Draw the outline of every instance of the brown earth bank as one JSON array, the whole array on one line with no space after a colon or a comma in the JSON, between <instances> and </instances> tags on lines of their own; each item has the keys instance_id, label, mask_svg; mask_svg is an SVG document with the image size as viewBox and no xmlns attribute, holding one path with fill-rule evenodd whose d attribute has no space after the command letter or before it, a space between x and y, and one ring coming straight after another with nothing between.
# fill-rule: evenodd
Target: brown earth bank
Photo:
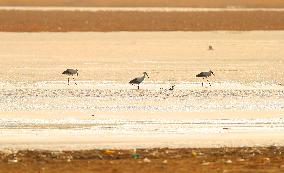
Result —
<instances>
[{"instance_id":1,"label":"brown earth bank","mask_svg":"<svg viewBox=\"0 0 284 173\"><path fill-rule=\"evenodd\" d=\"M284 171L284 147L278 147L273 146L269 147L217 148L204 148L200 149L192 148L170 149L166 148L127 150L94 150L72 151L54 151L32 150L23 150L19 151L7 150L0 151L0 173L22 173L29 172L46 173L50 172L54 173L71 172L91 173L98 172L113 172L117 173L122 172L126 173L129 172L170 172L219 173L279 173Z\"/></svg>"},{"instance_id":2,"label":"brown earth bank","mask_svg":"<svg viewBox=\"0 0 284 173\"><path fill-rule=\"evenodd\" d=\"M79 0L81 1L75 0L23 0L0 0L0 6L80 6L89 7L87 6L96 7L206 7L210 8L221 7L219 8L228 7L241 7L256 8L254 7L261 8L284 8L284 1L282 0L241 0L182 0L134 0L106 0L108 1L100 0Z\"/></svg>"},{"instance_id":3,"label":"brown earth bank","mask_svg":"<svg viewBox=\"0 0 284 173\"><path fill-rule=\"evenodd\" d=\"M97 12L47 11L10 11L2 10L0 13L0 31L15 32L32 32L47 31L56 32L79 31L97 31L101 32L120 31L198 31L221 30L284 30L284 12L260 11L249 11L245 12L240 11L212 12L134 12L126 11L120 12L116 11L110 12L103 11Z\"/></svg>"}]
</instances>

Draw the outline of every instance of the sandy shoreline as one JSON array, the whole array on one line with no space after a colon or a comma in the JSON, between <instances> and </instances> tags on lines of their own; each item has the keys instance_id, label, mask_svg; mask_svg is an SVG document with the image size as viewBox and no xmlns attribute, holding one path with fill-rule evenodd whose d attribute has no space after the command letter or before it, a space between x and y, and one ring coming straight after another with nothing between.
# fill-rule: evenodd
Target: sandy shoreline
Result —
<instances>
[{"instance_id":1,"label":"sandy shoreline","mask_svg":"<svg viewBox=\"0 0 284 173\"><path fill-rule=\"evenodd\" d=\"M0 53L1 66L0 100L1 148L28 149L65 149L74 150L100 148L138 148L169 147L173 148L188 147L230 147L284 145L283 135L284 127L283 114L284 110L283 67L283 53L284 39L282 31L261 31L257 32L144 32L130 33L126 32L112 33L79 33L75 32L67 33L1 33ZM60 73L67 68L79 68L79 75L77 80L78 86L73 82L68 86L65 76ZM128 80L140 75L143 71L147 71L150 77L141 86L141 91L128 84ZM211 80L211 88L207 83L203 88L200 80L195 77L198 72L213 69L215 75ZM208 51L208 45L213 45L214 51ZM169 90L170 85L176 85L174 90Z\"/></svg>"},{"instance_id":2,"label":"sandy shoreline","mask_svg":"<svg viewBox=\"0 0 284 173\"><path fill-rule=\"evenodd\" d=\"M235 147L265 147L273 145L283 146L284 142L283 137L283 129L281 130L273 129L264 133L264 129L251 132L230 133L230 130L225 131L220 128L220 131L224 131L224 133L216 134L200 133L184 135L168 134L170 135L150 135L140 134L135 136L131 135L122 135L116 134L107 136L105 135L95 135L97 134L86 135L78 130L77 134L72 132L71 130L55 130L49 129L48 131L44 129L34 130L22 130L21 134L17 136L19 130L2 130L1 139L1 150L8 148L16 150L23 150L27 149L32 150L75 150L98 149L121 149L144 148L161 148L165 147L172 148L212 148ZM59 125L55 128L61 128ZM48 126L44 127L48 129ZM68 135L67 133L73 133Z\"/></svg>"},{"instance_id":3,"label":"sandy shoreline","mask_svg":"<svg viewBox=\"0 0 284 173\"><path fill-rule=\"evenodd\" d=\"M283 70L284 31L253 31L249 32L227 31L213 31L211 32L126 32L108 33L92 32L80 33L76 32L64 33L0 33L2 40L0 46L0 60L2 61L0 75L1 81L6 81L14 83L21 82L62 81L67 79L60 73L66 68L77 68L81 71L78 80L83 81L115 81L127 84L130 79L141 74L143 71L147 71L151 77L149 81L167 83L170 85L176 82L200 82L195 76L199 71L211 69L216 72L216 76L212 80L216 82L247 82L251 83L256 82L265 82L277 84L284 83ZM208 51L208 45L213 45L215 51ZM44 82L40 85L46 86Z\"/></svg>"},{"instance_id":4,"label":"sandy shoreline","mask_svg":"<svg viewBox=\"0 0 284 173\"><path fill-rule=\"evenodd\" d=\"M274 145L280 146L284 145L283 135L284 127L283 114L284 110L276 111L263 111L259 112L253 111L201 112L161 113L163 112L156 113L144 111L142 112L105 112L47 111L1 112L0 116L1 132L1 149L9 148L18 149L72 150L96 149L120 149L143 148L161 148L165 147L176 148L208 148L256 146L262 147Z\"/></svg>"},{"instance_id":5,"label":"sandy shoreline","mask_svg":"<svg viewBox=\"0 0 284 173\"><path fill-rule=\"evenodd\" d=\"M284 169L284 54L284 1L240 0L178 0L174 1L162 0L118 0L100 1L84 0L80 1L44 0L39 1L31 0L0 0L0 69L0 173L53 173L72 172L91 173L95 172L118 173L138 173L143 172L170 173L174 172L183 173L282 173ZM144 81L139 90L128 84L129 80L140 75L146 70L150 77ZM79 69L79 76L67 86L66 77L61 72L67 68ZM215 75L202 85L202 80L195 77L198 72L213 70ZM194 32L175 32L177 31L196 31Z\"/></svg>"}]
</instances>

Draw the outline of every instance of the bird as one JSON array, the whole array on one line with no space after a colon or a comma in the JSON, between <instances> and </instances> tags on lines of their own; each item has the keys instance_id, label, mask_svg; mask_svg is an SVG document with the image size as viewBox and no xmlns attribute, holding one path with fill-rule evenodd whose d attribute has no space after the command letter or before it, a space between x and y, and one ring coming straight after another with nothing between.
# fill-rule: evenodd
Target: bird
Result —
<instances>
[{"instance_id":1,"label":"bird","mask_svg":"<svg viewBox=\"0 0 284 173\"><path fill-rule=\"evenodd\" d=\"M214 71L209 70L211 71L205 72L201 72L195 76L198 77L202 77L203 79L206 78L210 77L212 73L214 76L215 76L213 72ZM209 82L208 80L207 78L207 82ZM203 83L202 81L202 85L203 87ZM211 86L210 82L209 84Z\"/></svg>"},{"instance_id":2,"label":"bird","mask_svg":"<svg viewBox=\"0 0 284 173\"><path fill-rule=\"evenodd\" d=\"M209 45L208 50L214 50L212 45Z\"/></svg>"},{"instance_id":3,"label":"bird","mask_svg":"<svg viewBox=\"0 0 284 173\"><path fill-rule=\"evenodd\" d=\"M138 90L139 88L140 83L142 83L147 75L148 79L149 78L148 74L145 72L143 72L143 76L141 77L139 77L135 78L130 81L129 80L129 84L133 84L131 85L137 84L138 86Z\"/></svg>"},{"instance_id":4,"label":"bird","mask_svg":"<svg viewBox=\"0 0 284 173\"><path fill-rule=\"evenodd\" d=\"M62 74L70 76L77 75L78 77L78 69L68 69L63 72L62 73ZM78 84L76 82L73 76L73 79L76 85ZM68 86L69 84L69 76L68 78Z\"/></svg>"},{"instance_id":5,"label":"bird","mask_svg":"<svg viewBox=\"0 0 284 173\"><path fill-rule=\"evenodd\" d=\"M174 90L175 85L172 85L170 89L168 90Z\"/></svg>"}]
</instances>

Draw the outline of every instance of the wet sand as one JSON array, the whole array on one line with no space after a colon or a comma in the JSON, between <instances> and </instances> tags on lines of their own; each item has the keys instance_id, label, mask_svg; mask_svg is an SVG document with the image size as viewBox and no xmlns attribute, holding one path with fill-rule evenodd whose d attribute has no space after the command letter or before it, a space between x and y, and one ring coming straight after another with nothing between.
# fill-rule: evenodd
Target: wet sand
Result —
<instances>
[{"instance_id":1,"label":"wet sand","mask_svg":"<svg viewBox=\"0 0 284 173\"><path fill-rule=\"evenodd\" d=\"M100 83L111 86L108 81L122 84L126 84L134 77L140 76L142 72L147 71L151 78L145 82L168 84L167 88L176 83L202 82L194 76L199 72L211 69L217 74L211 79L216 82L241 83L252 83L257 82L261 83L284 84L283 67L284 42L283 31L254 31L250 32L226 31L213 31L211 32L130 32L104 33L94 32L78 33L74 32L68 33L1 33L0 54L1 66L0 77L1 81L14 83L21 82L43 82L37 84L46 87L64 83L55 81L67 81L67 78L61 74L64 69L69 68L79 68L79 81L91 81ZM213 45L214 51L207 50L209 45ZM92 86L92 83L85 82L86 85ZM54 83L48 83L48 81L54 81Z\"/></svg>"},{"instance_id":2,"label":"wet sand","mask_svg":"<svg viewBox=\"0 0 284 173\"><path fill-rule=\"evenodd\" d=\"M283 71L283 56L284 39L282 31L255 32L188 32L84 33L0 33L2 40L0 46L1 72L0 94L1 128L1 148L36 149L51 149L122 148L127 149L137 147L145 148L152 147L214 147L267 146L275 144L283 145L283 136L284 124L282 119L284 106ZM141 75L142 71L147 71L150 77L141 86L141 91L128 84L129 79ZM60 73L67 68L79 68L79 74L76 86L73 81L67 86L67 78ZM211 87L207 82L202 88L201 81L194 76L199 72L211 69L216 73L211 79ZM208 50L208 45L213 45L214 50ZM169 90L172 85L176 85L173 91Z\"/></svg>"},{"instance_id":3,"label":"wet sand","mask_svg":"<svg viewBox=\"0 0 284 173\"><path fill-rule=\"evenodd\" d=\"M17 111L12 113L1 113L1 149L10 148L20 150L24 149L67 150L102 149L120 149L164 147L176 148L229 147L258 146L283 145L283 111L267 111L260 113L252 111L216 112L198 113L168 113L134 112L105 113L58 111L43 111L21 112ZM253 114L254 118L250 117L245 116Z\"/></svg>"}]
</instances>

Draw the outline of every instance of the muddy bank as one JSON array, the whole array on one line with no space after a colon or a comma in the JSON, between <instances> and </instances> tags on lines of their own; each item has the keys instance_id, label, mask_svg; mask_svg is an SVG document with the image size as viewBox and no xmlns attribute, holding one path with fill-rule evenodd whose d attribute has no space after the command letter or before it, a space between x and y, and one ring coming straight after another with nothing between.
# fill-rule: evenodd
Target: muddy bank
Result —
<instances>
[{"instance_id":1,"label":"muddy bank","mask_svg":"<svg viewBox=\"0 0 284 173\"><path fill-rule=\"evenodd\" d=\"M80 32L84 31L108 32L117 31L204 31L227 30L240 31L263 30L284 30L284 12L262 11L249 11L244 12L236 11L214 12L154 12L116 11L87 12L57 11L30 11L0 10L0 31L7 32L40 32L44 31L53 32L63 32L76 31Z\"/></svg>"},{"instance_id":2,"label":"muddy bank","mask_svg":"<svg viewBox=\"0 0 284 173\"><path fill-rule=\"evenodd\" d=\"M80 1L72 0L65 1L59 0L43 0L39 1L35 0L24 0L26 1L18 0L0 0L0 6L74 6L80 6L91 7L89 6L98 7L210 7L208 8L217 7L237 7L260 8L274 8L272 7L279 8L284 7L284 4L282 0L272 0L268 1L258 0L252 0L248 1L244 0L229 0L231 1L223 0L217 0L213 1L209 0L177 0L173 1L163 0L154 0L156 1L148 0L138 0L134 1L130 0L114 0L102 1L84 0Z\"/></svg>"},{"instance_id":3,"label":"muddy bank","mask_svg":"<svg viewBox=\"0 0 284 173\"><path fill-rule=\"evenodd\" d=\"M54 172L80 172L84 173L91 172L156 172L194 172L198 173L207 172L217 173L222 172L272 172L279 173L284 171L284 160L283 158L284 148L272 146L271 147L231 148L208 148L204 149L192 148L171 149L167 148L121 150L94 150L72 151L47 151L29 150L15 151L7 149L0 152L0 170L5 170L5 172L11 172L16 173L21 172L39 172L43 173Z\"/></svg>"}]
</instances>

